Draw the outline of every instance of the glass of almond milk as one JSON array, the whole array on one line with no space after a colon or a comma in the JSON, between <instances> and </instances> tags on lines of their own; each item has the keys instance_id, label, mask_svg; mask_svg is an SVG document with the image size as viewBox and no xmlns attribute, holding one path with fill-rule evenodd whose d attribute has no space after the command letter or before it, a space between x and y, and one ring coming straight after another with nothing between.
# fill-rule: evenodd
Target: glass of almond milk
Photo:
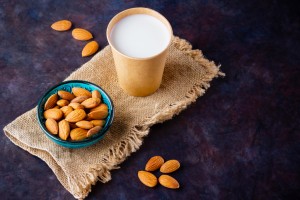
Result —
<instances>
[{"instance_id":1,"label":"glass of almond milk","mask_svg":"<svg viewBox=\"0 0 300 200\"><path fill-rule=\"evenodd\" d=\"M138 7L140 8L132 8L121 12L112 18L108 25L106 35L112 50L116 70L120 87L128 94L132 96L147 96L154 93L160 86L162 78L169 45L170 45L173 35L172 27L166 18L159 13L151 9Z\"/></svg>"}]
</instances>

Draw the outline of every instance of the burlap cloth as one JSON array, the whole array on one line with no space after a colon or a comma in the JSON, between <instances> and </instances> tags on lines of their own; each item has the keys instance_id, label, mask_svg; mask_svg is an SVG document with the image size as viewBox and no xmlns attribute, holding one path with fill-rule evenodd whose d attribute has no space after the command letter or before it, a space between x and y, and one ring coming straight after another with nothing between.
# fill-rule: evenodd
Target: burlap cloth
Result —
<instances>
[{"instance_id":1,"label":"burlap cloth","mask_svg":"<svg viewBox=\"0 0 300 200\"><path fill-rule=\"evenodd\" d=\"M212 62L204 58L201 50L192 50L192 46L188 42L177 37L175 37L170 47L161 86L157 92L150 96L146 97L135 97L129 96L122 91L118 85L111 50L108 46L98 53L88 62L71 74L66 80L71 80L76 79L89 81L101 86L111 97L114 103L115 109L115 118L112 126L104 138L98 143L90 147L79 149L69 149L57 145L46 137L39 126L36 116L36 108L33 109L20 116L4 128L5 133L10 140L17 145L45 161L55 174L63 186L76 198L81 199L86 197L91 190L91 185L95 184L98 180L104 183L111 179L110 170L117 168L119 164L125 160L127 156L139 149L142 143L143 137L147 135L151 126L169 119L183 110L200 96L204 94L206 89L210 86L209 83L213 78L224 74L219 71L219 67Z\"/></svg>"}]
</instances>

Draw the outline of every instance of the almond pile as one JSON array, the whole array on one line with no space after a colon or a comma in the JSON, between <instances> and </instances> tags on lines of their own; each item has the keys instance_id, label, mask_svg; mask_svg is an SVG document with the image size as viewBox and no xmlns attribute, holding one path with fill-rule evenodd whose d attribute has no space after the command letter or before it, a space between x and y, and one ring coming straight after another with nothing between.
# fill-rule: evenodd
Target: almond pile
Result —
<instances>
[{"instance_id":1,"label":"almond pile","mask_svg":"<svg viewBox=\"0 0 300 200\"><path fill-rule=\"evenodd\" d=\"M139 171L138 173L138 177L143 184L149 187L154 187L156 186L158 182L163 186L172 189L178 189L180 186L177 180L174 178L168 175L162 175L157 179L155 175L150 172L155 171L159 169L161 173L171 173L175 171L180 168L180 164L179 161L175 160L169 160L165 163L164 160L161 156L155 156L151 158L150 158L145 167L145 171Z\"/></svg>"},{"instance_id":2,"label":"almond pile","mask_svg":"<svg viewBox=\"0 0 300 200\"><path fill-rule=\"evenodd\" d=\"M108 106L104 103L101 102L101 95L99 91L95 90L91 92L83 88L75 87L72 89L72 93L63 90L59 90L56 94L51 95L47 100L44 106L44 111L43 115L46 120L45 125L47 129L51 134L56 135L63 140L68 140L79 141L87 138L92 136L97 133L101 130L105 123L105 119L108 115Z\"/></svg>"},{"instance_id":3,"label":"almond pile","mask_svg":"<svg viewBox=\"0 0 300 200\"><path fill-rule=\"evenodd\" d=\"M89 40L93 38L93 36L88 30L80 28L75 28L74 30L73 28L72 34L73 38L77 40L85 41ZM70 30L72 26L72 22L68 20L59 20L61 21L54 22L51 26L51 28L57 31L65 31ZM97 42L96 41L92 41L88 43L87 43L83 49L82 52L82 57L84 57L92 55L98 50L99 46Z\"/></svg>"}]
</instances>

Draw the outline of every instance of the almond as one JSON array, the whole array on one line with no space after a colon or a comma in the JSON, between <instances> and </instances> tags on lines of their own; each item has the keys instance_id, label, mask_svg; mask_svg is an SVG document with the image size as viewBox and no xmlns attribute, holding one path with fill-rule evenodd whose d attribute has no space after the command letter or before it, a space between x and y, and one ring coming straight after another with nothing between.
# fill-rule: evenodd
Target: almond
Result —
<instances>
[{"instance_id":1,"label":"almond","mask_svg":"<svg viewBox=\"0 0 300 200\"><path fill-rule=\"evenodd\" d=\"M57 31L66 31L70 29L72 25L71 21L67 20L59 20L61 21L54 22L51 26L51 28Z\"/></svg>"},{"instance_id":2,"label":"almond","mask_svg":"<svg viewBox=\"0 0 300 200\"><path fill-rule=\"evenodd\" d=\"M71 139L75 141L79 141L84 139L87 138L87 130L80 128L76 128L72 130L71 129L70 135Z\"/></svg>"},{"instance_id":3,"label":"almond","mask_svg":"<svg viewBox=\"0 0 300 200\"><path fill-rule=\"evenodd\" d=\"M62 118L63 114L63 113L60 109L54 108L50 109L49 109L44 112L44 117L47 119L52 118L50 119L58 120Z\"/></svg>"},{"instance_id":4,"label":"almond","mask_svg":"<svg viewBox=\"0 0 300 200\"><path fill-rule=\"evenodd\" d=\"M164 161L164 159L160 156L155 156L151 158L150 158L145 167L145 170L148 171L154 171L158 169L163 165Z\"/></svg>"},{"instance_id":5,"label":"almond","mask_svg":"<svg viewBox=\"0 0 300 200\"><path fill-rule=\"evenodd\" d=\"M82 109L78 109L74 110L67 115L65 119L66 121L71 122L76 122L80 121L84 119L86 115L85 111Z\"/></svg>"},{"instance_id":6,"label":"almond","mask_svg":"<svg viewBox=\"0 0 300 200\"><path fill-rule=\"evenodd\" d=\"M47 100L44 106L44 110L47 110L54 107L55 106L57 101L58 101L58 95L56 94L54 94L50 96Z\"/></svg>"},{"instance_id":7,"label":"almond","mask_svg":"<svg viewBox=\"0 0 300 200\"><path fill-rule=\"evenodd\" d=\"M83 88L74 87L73 89L72 87L72 92L76 97L81 96L86 96L90 98L91 96L92 98L92 94L87 90Z\"/></svg>"},{"instance_id":8,"label":"almond","mask_svg":"<svg viewBox=\"0 0 300 200\"><path fill-rule=\"evenodd\" d=\"M92 128L87 132L87 137L90 137L98 133L102 128L101 126L96 126Z\"/></svg>"},{"instance_id":9,"label":"almond","mask_svg":"<svg viewBox=\"0 0 300 200\"><path fill-rule=\"evenodd\" d=\"M81 106L82 104L85 108L90 109L95 107L99 105L100 103L100 99L98 98L90 98L86 100L81 103Z\"/></svg>"},{"instance_id":10,"label":"almond","mask_svg":"<svg viewBox=\"0 0 300 200\"><path fill-rule=\"evenodd\" d=\"M87 96L79 96L75 98L70 102L73 103L81 103L90 97Z\"/></svg>"},{"instance_id":11,"label":"almond","mask_svg":"<svg viewBox=\"0 0 300 200\"><path fill-rule=\"evenodd\" d=\"M170 173L176 171L180 166L180 165L179 161L175 160L169 160L163 164L160 169L160 172L165 173Z\"/></svg>"},{"instance_id":12,"label":"almond","mask_svg":"<svg viewBox=\"0 0 300 200\"><path fill-rule=\"evenodd\" d=\"M105 104L103 103L98 106L90 110L91 112L94 111L108 111L108 106Z\"/></svg>"},{"instance_id":13,"label":"almond","mask_svg":"<svg viewBox=\"0 0 300 200\"><path fill-rule=\"evenodd\" d=\"M78 103L70 103L69 106L70 106L74 109L84 109L84 106Z\"/></svg>"},{"instance_id":14,"label":"almond","mask_svg":"<svg viewBox=\"0 0 300 200\"><path fill-rule=\"evenodd\" d=\"M80 28L75 28L74 30L73 28L72 34L73 38L79 40L88 40L93 38L92 34L88 31L84 29Z\"/></svg>"},{"instance_id":15,"label":"almond","mask_svg":"<svg viewBox=\"0 0 300 200\"><path fill-rule=\"evenodd\" d=\"M64 115L65 118L69 113L73 111L73 108L70 106L65 106L61 108L60 107L60 111L61 109Z\"/></svg>"},{"instance_id":16,"label":"almond","mask_svg":"<svg viewBox=\"0 0 300 200\"><path fill-rule=\"evenodd\" d=\"M97 120L101 119L105 119L108 115L108 111L104 110L104 111L99 110L101 111L95 111L88 113L88 117L92 119L97 119L95 120L99 119Z\"/></svg>"},{"instance_id":17,"label":"almond","mask_svg":"<svg viewBox=\"0 0 300 200\"><path fill-rule=\"evenodd\" d=\"M173 189L178 189L180 186L177 180L174 178L168 175L161 175L158 180L161 185L168 188Z\"/></svg>"},{"instance_id":18,"label":"almond","mask_svg":"<svg viewBox=\"0 0 300 200\"><path fill-rule=\"evenodd\" d=\"M53 119L50 118L45 121L45 125L47 129L50 133L55 135L58 134L58 126L57 122Z\"/></svg>"},{"instance_id":19,"label":"almond","mask_svg":"<svg viewBox=\"0 0 300 200\"><path fill-rule=\"evenodd\" d=\"M74 123L69 123L70 127L70 129L80 128Z\"/></svg>"},{"instance_id":20,"label":"almond","mask_svg":"<svg viewBox=\"0 0 300 200\"><path fill-rule=\"evenodd\" d=\"M70 129L69 122L65 120L61 120L58 124L59 128L59 137L63 140L67 140L68 137L70 133Z\"/></svg>"},{"instance_id":21,"label":"almond","mask_svg":"<svg viewBox=\"0 0 300 200\"><path fill-rule=\"evenodd\" d=\"M80 128L86 129L90 129L94 127L94 126L91 122L87 121L83 121L85 120L77 122L76 121L76 126Z\"/></svg>"},{"instance_id":22,"label":"almond","mask_svg":"<svg viewBox=\"0 0 300 200\"><path fill-rule=\"evenodd\" d=\"M92 97L95 98L99 98L101 101L101 94L98 90L94 90L93 92L92 90Z\"/></svg>"},{"instance_id":23,"label":"almond","mask_svg":"<svg viewBox=\"0 0 300 200\"><path fill-rule=\"evenodd\" d=\"M144 171L139 171L138 173L138 177L143 184L149 187L153 187L157 185L157 179L152 173Z\"/></svg>"},{"instance_id":24,"label":"almond","mask_svg":"<svg viewBox=\"0 0 300 200\"><path fill-rule=\"evenodd\" d=\"M76 97L71 93L63 90L59 90L61 91L58 91L58 95L63 99L70 101Z\"/></svg>"},{"instance_id":25,"label":"almond","mask_svg":"<svg viewBox=\"0 0 300 200\"><path fill-rule=\"evenodd\" d=\"M91 120L91 123L95 126L99 126L103 127L106 121L104 120Z\"/></svg>"},{"instance_id":26,"label":"almond","mask_svg":"<svg viewBox=\"0 0 300 200\"><path fill-rule=\"evenodd\" d=\"M67 106L69 103L69 101L64 99L61 99L57 101L57 105L61 107Z\"/></svg>"},{"instance_id":27,"label":"almond","mask_svg":"<svg viewBox=\"0 0 300 200\"><path fill-rule=\"evenodd\" d=\"M92 55L98 50L99 46L97 42L96 41L92 41L88 43L87 43L83 49L82 52L82 57L84 57Z\"/></svg>"},{"instance_id":28,"label":"almond","mask_svg":"<svg viewBox=\"0 0 300 200\"><path fill-rule=\"evenodd\" d=\"M55 108L60 109L61 107L57 105L54 107L52 108Z\"/></svg>"}]
</instances>

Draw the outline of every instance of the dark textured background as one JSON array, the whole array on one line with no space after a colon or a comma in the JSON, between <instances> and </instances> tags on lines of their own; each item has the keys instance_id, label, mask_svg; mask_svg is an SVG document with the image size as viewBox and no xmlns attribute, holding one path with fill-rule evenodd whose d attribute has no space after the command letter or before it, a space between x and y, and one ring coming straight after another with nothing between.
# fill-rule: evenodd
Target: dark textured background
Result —
<instances>
[{"instance_id":1,"label":"dark textured background","mask_svg":"<svg viewBox=\"0 0 300 200\"><path fill-rule=\"evenodd\" d=\"M214 80L211 87L205 95L178 116L168 122L154 126L138 152L134 153L121 165L121 169L112 172L112 180L106 184L97 183L87 199L244 199L300 199L299 163L300 141L299 131L300 121L299 105L300 99L299 46L299 6L292 2L264 0L242 1L238 0L226 1L219 0L209 1L203 0L127 1L72 1L51 0L35 1L0 0L0 98L1 112L0 123L1 129L15 118L36 105L39 98L50 87L60 82L69 74L91 58L81 58L81 50L85 43L72 39L71 32L55 32L49 28L54 21L61 19L69 19L78 27L89 29L103 48L107 44L105 33L106 27L110 19L117 13L127 8L139 6L150 7L162 13L171 23L175 34L190 41L194 47L202 50L207 58L221 64L226 77ZM0 137L0 199L72 199L71 195L63 188L47 165L42 161L16 146L5 137L2 130ZM153 190L144 186L137 180L137 171L143 169L148 157L159 154L168 159L175 158L181 161L183 167L173 175L181 182L181 189L174 191L159 186Z\"/></svg>"}]
</instances>

